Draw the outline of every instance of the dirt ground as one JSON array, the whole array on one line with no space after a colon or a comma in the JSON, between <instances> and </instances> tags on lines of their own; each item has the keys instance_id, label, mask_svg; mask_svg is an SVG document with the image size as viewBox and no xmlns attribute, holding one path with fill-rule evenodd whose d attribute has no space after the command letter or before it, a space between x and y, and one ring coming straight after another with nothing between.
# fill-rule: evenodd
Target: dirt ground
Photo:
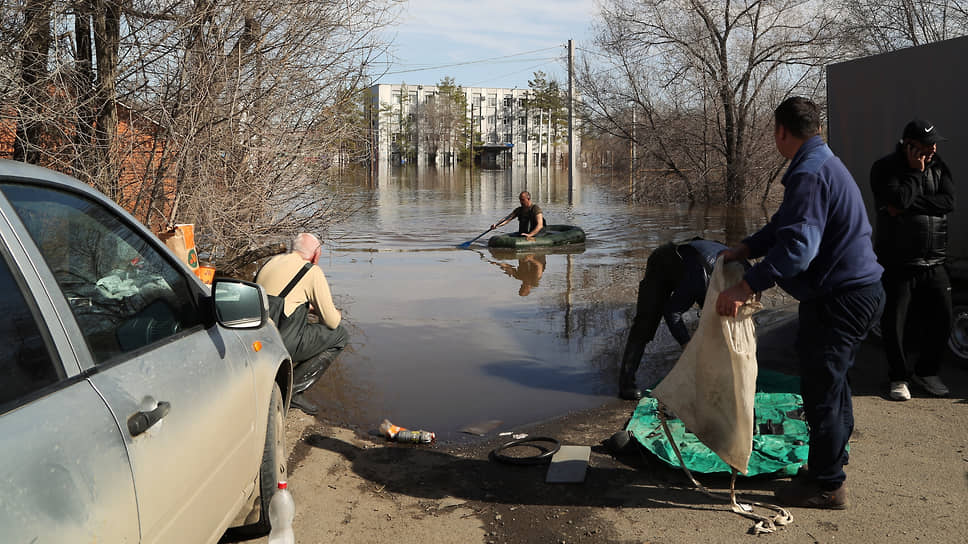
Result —
<instances>
[{"instance_id":1,"label":"dirt ground","mask_svg":"<svg viewBox=\"0 0 968 544\"><path fill-rule=\"evenodd\" d=\"M968 528L968 362L949 357L940 373L953 392L946 398L932 398L913 388L914 399L900 403L886 399L886 378L880 347L874 339L865 344L851 375L856 422L851 444L851 464L847 467L850 507L843 511L792 509L793 523L770 535L750 536L753 522L729 511L727 505L699 493L680 470L668 467L643 450L615 456L600 443L624 426L635 405L618 399L593 409L514 431L556 438L563 444L592 446L585 482L578 484L545 484L547 465L517 466L488 460L488 452L509 439L492 435L470 446L400 445L371 434L374 429L354 429L311 418L293 409L287 419L287 432L291 447L289 483L298 507L294 525L297 543L372 543L384 541L407 543L648 543L747 542L755 538L775 543L850 542L933 543L966 542ZM740 479L741 498L773 503L772 491L785 480L764 478ZM780 345L759 350L760 365L770 360L780 367L789 362L788 346ZM728 476L697 476L712 491L728 491Z\"/></svg>"}]
</instances>

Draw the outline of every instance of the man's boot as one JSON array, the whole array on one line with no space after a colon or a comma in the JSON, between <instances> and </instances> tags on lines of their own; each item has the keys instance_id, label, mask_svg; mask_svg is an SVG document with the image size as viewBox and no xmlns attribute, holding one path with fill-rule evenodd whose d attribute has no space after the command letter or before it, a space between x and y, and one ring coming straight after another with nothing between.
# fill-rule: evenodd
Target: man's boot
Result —
<instances>
[{"instance_id":1,"label":"man's boot","mask_svg":"<svg viewBox=\"0 0 968 544\"><path fill-rule=\"evenodd\" d=\"M635 381L635 376L638 367L639 361L634 359L634 353L628 353L635 350L627 350L621 366L619 380L619 397L626 400L638 400L642 398L642 393L638 388Z\"/></svg>"},{"instance_id":2,"label":"man's boot","mask_svg":"<svg viewBox=\"0 0 968 544\"><path fill-rule=\"evenodd\" d=\"M319 407L307 398L304 393L296 393L291 396L290 405L291 407L299 409L308 415L313 416L319 412Z\"/></svg>"},{"instance_id":3,"label":"man's boot","mask_svg":"<svg viewBox=\"0 0 968 544\"><path fill-rule=\"evenodd\" d=\"M302 392L312 387L321 377L329 367L333 361L333 353L323 352L314 357L295 366L293 378L293 392Z\"/></svg>"}]
</instances>

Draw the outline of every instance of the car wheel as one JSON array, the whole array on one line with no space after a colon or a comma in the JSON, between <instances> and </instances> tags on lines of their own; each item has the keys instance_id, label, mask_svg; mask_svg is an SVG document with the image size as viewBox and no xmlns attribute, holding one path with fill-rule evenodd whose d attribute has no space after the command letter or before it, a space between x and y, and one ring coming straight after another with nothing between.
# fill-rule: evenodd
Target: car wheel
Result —
<instances>
[{"instance_id":1,"label":"car wheel","mask_svg":"<svg viewBox=\"0 0 968 544\"><path fill-rule=\"evenodd\" d=\"M285 432L285 410L281 390L278 384L274 384L270 401L265 443L259 475L260 485L260 497L258 502L260 513L258 521L244 526L231 528L226 532L221 542L227 542L257 538L269 534L270 526L268 512L270 500L277 487L277 482L287 480L287 462Z\"/></svg>"}]
</instances>

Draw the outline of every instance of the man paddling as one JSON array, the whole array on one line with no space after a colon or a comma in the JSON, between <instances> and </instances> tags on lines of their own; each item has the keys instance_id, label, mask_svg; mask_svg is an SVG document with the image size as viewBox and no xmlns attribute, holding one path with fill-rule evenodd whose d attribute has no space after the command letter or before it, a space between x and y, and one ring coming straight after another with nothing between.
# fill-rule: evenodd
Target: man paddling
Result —
<instances>
[{"instance_id":1,"label":"man paddling","mask_svg":"<svg viewBox=\"0 0 968 544\"><path fill-rule=\"evenodd\" d=\"M491 225L490 230L501 227L516 217L519 222L518 233L530 240L541 233L546 225L541 208L537 205L532 203L529 191L522 191L519 195L520 206L514 209L511 214L499 222Z\"/></svg>"}]
</instances>

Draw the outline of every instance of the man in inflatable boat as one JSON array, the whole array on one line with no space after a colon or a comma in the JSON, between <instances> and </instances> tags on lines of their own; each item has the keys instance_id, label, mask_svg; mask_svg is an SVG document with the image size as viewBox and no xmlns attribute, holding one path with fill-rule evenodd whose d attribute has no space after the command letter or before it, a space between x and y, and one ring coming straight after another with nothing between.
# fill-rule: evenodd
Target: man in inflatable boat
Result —
<instances>
[{"instance_id":1,"label":"man in inflatable boat","mask_svg":"<svg viewBox=\"0 0 968 544\"><path fill-rule=\"evenodd\" d=\"M530 239L541 234L544 228L547 224L545 220L541 209L537 204L533 204L531 200L531 194L527 191L522 191L519 196L520 206L516 208L506 217L499 222L491 225L489 229L493 230L509 223L512 219L517 218L519 222L518 234Z\"/></svg>"}]
</instances>

